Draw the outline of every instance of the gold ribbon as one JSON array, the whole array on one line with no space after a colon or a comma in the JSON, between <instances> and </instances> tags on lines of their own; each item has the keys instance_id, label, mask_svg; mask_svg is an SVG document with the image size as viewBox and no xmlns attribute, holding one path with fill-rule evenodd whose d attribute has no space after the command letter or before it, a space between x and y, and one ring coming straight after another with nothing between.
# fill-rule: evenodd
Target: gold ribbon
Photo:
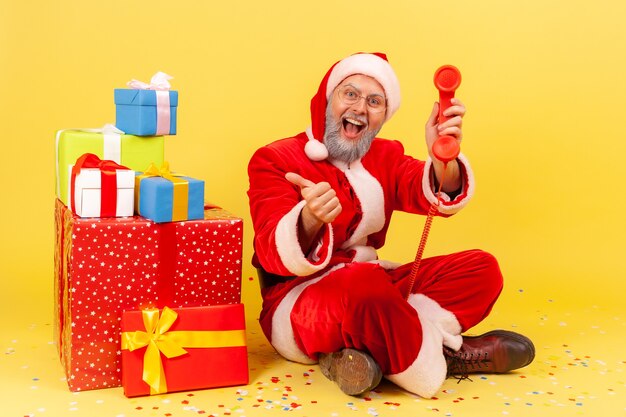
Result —
<instances>
[{"instance_id":1,"label":"gold ribbon","mask_svg":"<svg viewBox=\"0 0 626 417\"><path fill-rule=\"evenodd\" d=\"M168 162L164 162L160 169L155 164L151 163L147 170L140 175L135 177L135 199L137 210L139 210L139 198L140 194L139 190L141 180L151 177L161 177L168 180L173 183L173 198L172 221L177 221L186 220L188 217L188 188L189 186L188 181L177 177L183 176L180 174L175 174L170 171L169 164Z\"/></svg>"},{"instance_id":2,"label":"gold ribbon","mask_svg":"<svg viewBox=\"0 0 626 417\"><path fill-rule=\"evenodd\" d=\"M178 313L165 306L160 317L158 309L148 309L142 311L143 323L146 331L122 332L122 348L131 351L147 346L144 358L142 379L150 386L150 395L165 393L168 390L161 357L162 352L168 359L186 354L188 352L183 348L212 348L242 346L246 346L245 335L245 330L186 331L168 331L178 317Z\"/></svg>"}]
</instances>

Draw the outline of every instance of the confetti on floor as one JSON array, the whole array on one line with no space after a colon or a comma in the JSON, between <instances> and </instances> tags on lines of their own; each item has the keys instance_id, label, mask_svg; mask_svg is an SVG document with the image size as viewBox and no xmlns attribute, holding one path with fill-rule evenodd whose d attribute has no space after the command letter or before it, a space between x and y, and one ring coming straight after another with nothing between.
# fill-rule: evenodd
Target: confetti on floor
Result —
<instances>
[{"instance_id":1,"label":"confetti on floor","mask_svg":"<svg viewBox=\"0 0 626 417\"><path fill-rule=\"evenodd\" d=\"M476 334L494 327L513 328L510 318L515 317L515 330L526 334L534 340L537 354L532 366L507 375L472 375L472 382L448 379L436 397L428 400L406 392L385 380L374 390L360 397L347 397L313 365L303 365L286 361L277 355L267 342L255 321L248 323L250 383L244 386L168 394L149 397L126 398L121 388L72 393L68 390L55 346L50 340L52 332L50 324L26 323L21 327L13 325L11 332L3 330L0 348L4 351L0 365L0 391L9 400L3 407L3 415L36 417L66 415L77 417L115 416L120 417L176 417L181 416L226 417L285 416L316 417L428 415L454 417L485 415L522 416L569 416L626 415L626 358L621 347L626 321L613 311L595 306L579 310L560 310L557 302L552 297L527 308L528 314L522 316L496 308L489 318L472 332ZM525 297L528 292L518 291L519 297Z\"/></svg>"}]
</instances>

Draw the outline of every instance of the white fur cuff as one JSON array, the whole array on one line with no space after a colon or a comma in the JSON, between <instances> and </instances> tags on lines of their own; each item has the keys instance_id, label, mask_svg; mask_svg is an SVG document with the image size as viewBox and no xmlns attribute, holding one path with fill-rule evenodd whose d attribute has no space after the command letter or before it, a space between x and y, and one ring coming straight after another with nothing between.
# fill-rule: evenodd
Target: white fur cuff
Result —
<instances>
[{"instance_id":1,"label":"white fur cuff","mask_svg":"<svg viewBox=\"0 0 626 417\"><path fill-rule=\"evenodd\" d=\"M436 394L442 385L446 378L447 372L447 367L442 348L442 337L440 332L436 329L434 325L427 320L421 320L422 326L422 344L418 355L414 362L406 369L399 373L384 376L390 381L403 388L424 398L431 398Z\"/></svg>"},{"instance_id":2,"label":"white fur cuff","mask_svg":"<svg viewBox=\"0 0 626 417\"><path fill-rule=\"evenodd\" d=\"M303 199L289 211L277 224L275 237L276 247L281 260L284 265L293 275L300 276L307 276L312 274L325 268L330 260L332 253L333 243L332 226L329 224L323 226L325 230L321 241L313 255L316 259L314 264L305 255L302 251L298 238L298 224L301 211L306 203ZM323 260L318 258L319 253L325 253Z\"/></svg>"},{"instance_id":3,"label":"white fur cuff","mask_svg":"<svg viewBox=\"0 0 626 417\"><path fill-rule=\"evenodd\" d=\"M450 197L444 192L441 193L441 202L439 205L432 177L432 159L429 157L426 162L422 179L422 185L423 191L428 201L433 204L437 205L438 211L444 214L453 214L465 207L474 194L475 184L474 176L467 158L461 153L457 158L460 167L463 184L461 194L455 200L451 201Z\"/></svg>"},{"instance_id":4,"label":"white fur cuff","mask_svg":"<svg viewBox=\"0 0 626 417\"><path fill-rule=\"evenodd\" d=\"M445 380L447 373L447 366L443 351L444 345L456 351L462 346L461 326L453 313L443 308L434 300L422 294L411 294L408 300L409 304L417 311L422 327L422 344L416 360L405 371L385 377L403 388L426 398L430 398L436 394Z\"/></svg>"},{"instance_id":5,"label":"white fur cuff","mask_svg":"<svg viewBox=\"0 0 626 417\"><path fill-rule=\"evenodd\" d=\"M462 328L455 315L451 312L443 308L434 300L422 294L411 294L408 299L409 304L417 311L421 322L429 321L438 329L442 336L442 341L444 345L456 351L460 348L463 342L461 334Z\"/></svg>"}]
</instances>

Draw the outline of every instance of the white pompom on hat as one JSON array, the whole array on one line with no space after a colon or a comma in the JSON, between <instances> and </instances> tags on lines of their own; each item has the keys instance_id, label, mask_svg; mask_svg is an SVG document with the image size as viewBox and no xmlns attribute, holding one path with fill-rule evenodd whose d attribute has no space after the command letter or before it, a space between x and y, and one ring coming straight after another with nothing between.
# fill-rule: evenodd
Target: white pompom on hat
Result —
<instances>
[{"instance_id":1,"label":"white pompom on hat","mask_svg":"<svg viewBox=\"0 0 626 417\"><path fill-rule=\"evenodd\" d=\"M343 80L352 75L359 74L369 76L379 82L384 89L387 103L385 121L389 120L398 109L401 101L399 83L396 75L389 63L385 54L379 53L357 53L335 63L326 74L322 81L316 94L311 101L311 109L312 125L306 132L309 139L305 147L305 153L312 161L320 161L328 158L328 152L323 142L325 127L326 110L329 99L335 89Z\"/></svg>"}]
</instances>

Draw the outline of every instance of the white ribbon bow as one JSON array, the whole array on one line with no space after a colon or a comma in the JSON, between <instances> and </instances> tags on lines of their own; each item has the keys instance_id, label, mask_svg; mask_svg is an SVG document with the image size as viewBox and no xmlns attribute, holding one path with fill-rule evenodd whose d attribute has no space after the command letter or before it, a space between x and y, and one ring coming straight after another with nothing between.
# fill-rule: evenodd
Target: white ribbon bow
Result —
<instances>
[{"instance_id":1,"label":"white ribbon bow","mask_svg":"<svg viewBox=\"0 0 626 417\"><path fill-rule=\"evenodd\" d=\"M158 71L151 79L150 85L146 83L133 79L126 84L133 89L148 90L155 90L156 96L157 117L156 126L156 135L164 135L169 134L171 117L170 110L170 99L169 94L170 84L168 80L172 79L173 77L165 73Z\"/></svg>"},{"instance_id":2,"label":"white ribbon bow","mask_svg":"<svg viewBox=\"0 0 626 417\"><path fill-rule=\"evenodd\" d=\"M126 84L132 89L153 90L168 90L172 87L168 81L174 77L160 71L153 75L149 84L138 80L133 79Z\"/></svg>"}]
</instances>

